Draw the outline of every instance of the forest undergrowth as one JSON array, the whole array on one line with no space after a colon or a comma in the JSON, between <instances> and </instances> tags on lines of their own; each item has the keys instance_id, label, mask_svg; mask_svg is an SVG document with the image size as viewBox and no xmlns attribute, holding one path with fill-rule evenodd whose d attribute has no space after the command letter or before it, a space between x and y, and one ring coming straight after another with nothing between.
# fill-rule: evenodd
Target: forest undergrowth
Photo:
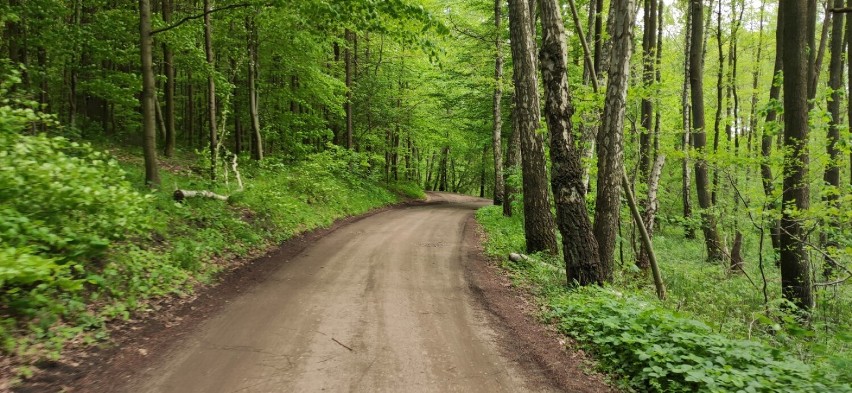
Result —
<instances>
[{"instance_id":1,"label":"forest undergrowth","mask_svg":"<svg viewBox=\"0 0 852 393\"><path fill-rule=\"evenodd\" d=\"M370 168L369 156L334 147L292 163L273 158L258 163L241 156L237 163L244 189L240 190L229 159L229 179L213 183L203 176L198 153L183 151L171 159L161 159L163 182L158 190L141 187L142 169L138 152L110 145L93 146L63 138L23 133L21 127L40 115L30 110L4 107L0 113L0 198L3 202L0 217L0 357L0 370L15 367L15 374L25 378L32 372L31 365L45 359L58 359L69 345L84 346L108 340L107 324L114 320L126 320L151 311L151 302L164 297L187 297L197 287L215 282L219 273L227 270L235 261L256 256L299 233L331 224L337 219L358 214L408 198L423 198L422 190L407 184L385 184ZM174 189L207 190L231 197L226 201L193 197L177 203L173 198Z\"/></svg>"},{"instance_id":2,"label":"forest undergrowth","mask_svg":"<svg viewBox=\"0 0 852 393\"><path fill-rule=\"evenodd\" d=\"M756 259L756 239L746 239L746 273L731 274L720 264L707 262L700 241L684 239L680 229L663 227L654 239L669 297L663 302L656 298L652 281L634 267L632 249L627 241L620 239L623 263L616 263L615 283L602 287L567 288L561 258L536 253L520 263L509 262L506 255L524 251L523 216L503 217L501 207L486 207L478 211L477 218L486 233L486 252L502 263L517 285L532 290L544 310L540 316L594 354L601 368L616 375L626 388L638 391L777 392L852 392L850 366L852 292L846 285L819 293L822 306L814 309L811 326L803 326L785 311L780 295L780 270L771 263L764 265L768 286L768 302L764 302L761 277Z\"/></svg>"}]
</instances>

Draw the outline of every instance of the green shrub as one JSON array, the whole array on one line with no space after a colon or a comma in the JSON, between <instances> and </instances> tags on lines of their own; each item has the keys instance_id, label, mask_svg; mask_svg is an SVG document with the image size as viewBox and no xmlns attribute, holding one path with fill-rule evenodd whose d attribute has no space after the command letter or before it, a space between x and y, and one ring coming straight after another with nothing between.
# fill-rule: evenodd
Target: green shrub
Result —
<instances>
[{"instance_id":1,"label":"green shrub","mask_svg":"<svg viewBox=\"0 0 852 393\"><path fill-rule=\"evenodd\" d=\"M560 330L575 338L593 351L604 367L626 377L631 385L643 391L676 392L834 392L852 391L849 386L833 382L834 376L825 375L786 352L755 341L730 339L715 333L705 324L638 298L623 295L610 289L589 287L564 292L547 300L549 308L546 317L555 319Z\"/></svg>"},{"instance_id":2,"label":"green shrub","mask_svg":"<svg viewBox=\"0 0 852 393\"><path fill-rule=\"evenodd\" d=\"M554 269L545 267L556 258L533 255L526 263L506 263L518 283L532 288L546 308L543 317L554 322L563 333L574 338L597 357L603 369L624 377L626 383L638 391L677 392L850 392L847 358L832 359L834 367L805 363L788 350L770 345L759 340L738 340L718 333L690 314L672 311L668 305L649 298L633 283L625 295L608 288L595 287L572 290L564 286L564 274L556 274ZM500 207L486 207L477 211L477 219L483 226L488 236L485 248L489 254L503 258L510 252L517 252L524 249L523 219L519 216L504 218ZM791 331L798 329L793 321L786 321L784 328ZM689 279L694 281L708 278L693 272ZM800 342L813 331L798 332ZM776 321L776 333L785 332ZM759 324L772 322L764 316Z\"/></svg>"}]
</instances>

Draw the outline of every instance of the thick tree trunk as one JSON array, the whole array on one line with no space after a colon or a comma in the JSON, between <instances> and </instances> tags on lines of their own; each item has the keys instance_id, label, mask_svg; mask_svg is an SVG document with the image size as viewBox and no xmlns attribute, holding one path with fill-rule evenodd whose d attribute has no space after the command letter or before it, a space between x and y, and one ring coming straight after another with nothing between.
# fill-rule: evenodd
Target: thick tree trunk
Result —
<instances>
[{"instance_id":1,"label":"thick tree trunk","mask_svg":"<svg viewBox=\"0 0 852 393\"><path fill-rule=\"evenodd\" d=\"M692 144L698 155L695 160L695 175L699 204L702 210L702 228L709 260L722 260L724 255L719 234L717 228L715 216L709 210L712 206L710 193L708 173L704 150L706 146L705 116L703 90L703 55L704 17L702 0L690 0L692 16L692 34L690 46L690 89L692 104Z\"/></svg>"},{"instance_id":2,"label":"thick tree trunk","mask_svg":"<svg viewBox=\"0 0 852 393\"><path fill-rule=\"evenodd\" d=\"M783 41L784 105L784 146L789 153L785 155L784 172L783 206L790 207L783 209L781 224L781 242L780 261L783 297L793 303L802 310L810 310L813 306L813 298L808 256L805 244L807 234L795 211L806 211L809 206L808 165L809 158L807 146L808 140L808 87L809 83L808 62L808 21L807 2L801 1L782 1L779 6L780 14L784 19Z\"/></svg>"},{"instance_id":3,"label":"thick tree trunk","mask_svg":"<svg viewBox=\"0 0 852 393\"><path fill-rule=\"evenodd\" d=\"M163 149L165 157L173 157L176 143L175 114L175 91L176 81L173 52L169 46L164 43L162 47L163 53L163 61L164 73L166 78L165 85L165 111L164 115L165 127L165 141ZM171 20L172 6L172 0L162 0L162 16L165 23L169 24Z\"/></svg>"},{"instance_id":4,"label":"thick tree trunk","mask_svg":"<svg viewBox=\"0 0 852 393\"><path fill-rule=\"evenodd\" d=\"M139 0L140 20L140 49L143 83L142 100L141 104L142 108L143 148L145 163L145 184L150 187L157 187L161 183L158 171L156 144L155 83L153 64L153 41L151 33L151 7L150 0Z\"/></svg>"},{"instance_id":5,"label":"thick tree trunk","mask_svg":"<svg viewBox=\"0 0 852 393\"><path fill-rule=\"evenodd\" d=\"M512 208L512 203L517 192L507 179L509 175L517 172L519 168L521 160L519 123L517 113L513 110L512 113L512 127L507 148L505 171L504 172L504 190L503 215L507 217L511 217L513 213ZM512 95L513 108L515 105L515 94Z\"/></svg>"},{"instance_id":6,"label":"thick tree trunk","mask_svg":"<svg viewBox=\"0 0 852 393\"><path fill-rule=\"evenodd\" d=\"M723 79L725 58L724 54L722 38L722 1L720 0L718 4L717 13L716 37L718 53L718 68L716 82L716 108L714 120L713 137L713 155L716 156L719 148L720 130L722 118L723 94L723 90L724 86ZM719 174L718 165L714 165L711 192L711 203L714 207L717 203L717 193L719 185Z\"/></svg>"},{"instance_id":7,"label":"thick tree trunk","mask_svg":"<svg viewBox=\"0 0 852 393\"><path fill-rule=\"evenodd\" d=\"M217 123L217 109L215 87L215 60L212 41L212 29L211 12L213 8L213 0L204 0L204 8L205 12L204 21L205 52L206 60L209 68L207 77L208 87L208 124L210 159L210 176L211 180L216 180L216 169L218 158Z\"/></svg>"},{"instance_id":8,"label":"thick tree trunk","mask_svg":"<svg viewBox=\"0 0 852 393\"><path fill-rule=\"evenodd\" d=\"M249 108L251 127L251 151L252 159L259 161L263 159L264 154L259 114L259 97L257 89L258 67L258 35L256 25L252 17L246 18L248 58L249 62L247 75L249 80L247 82L249 90Z\"/></svg>"},{"instance_id":9,"label":"thick tree trunk","mask_svg":"<svg viewBox=\"0 0 852 393\"><path fill-rule=\"evenodd\" d=\"M690 124L692 108L689 101L689 62L691 50L690 44L692 41L692 13L687 11L684 39L685 40L684 47L686 51L683 60L683 91L680 96L681 112L683 123L683 134L681 137L681 150L683 150L683 160L681 163L681 197L683 201L684 236L688 239L695 239L695 230L692 226L692 175L689 165L690 141L691 139Z\"/></svg>"},{"instance_id":10,"label":"thick tree trunk","mask_svg":"<svg viewBox=\"0 0 852 393\"><path fill-rule=\"evenodd\" d=\"M641 100L641 112L640 117L641 127L639 141L639 171L641 180L647 183L652 159L651 146L653 127L652 122L654 110L653 105L653 94L651 90L655 81L655 71L657 36L657 0L644 0L644 31L642 44L643 48L643 74L642 78L645 91Z\"/></svg>"},{"instance_id":11,"label":"thick tree trunk","mask_svg":"<svg viewBox=\"0 0 852 393\"><path fill-rule=\"evenodd\" d=\"M838 199L840 189L840 175L841 159L839 146L840 140L841 116L841 104L843 97L843 43L844 18L838 15L833 18L831 33L829 73L828 85L831 92L827 105L830 116L827 138L827 152L830 157L823 176L825 184L828 188L823 197L829 207L839 208ZM836 219L830 218L828 225L833 229L823 232L823 247L830 248L837 247L837 242L831 234L839 227ZM833 259L826 262L826 276L831 276L831 266ZM833 0L833 8L843 8L843 0Z\"/></svg>"},{"instance_id":12,"label":"thick tree trunk","mask_svg":"<svg viewBox=\"0 0 852 393\"><path fill-rule=\"evenodd\" d=\"M780 100L781 86L780 79L783 73L783 35L785 19L783 15L783 9L779 8L779 16L776 28L776 55L773 73L773 83L770 88L769 97L770 104L766 115L761 138L761 174L763 189L767 201L774 201L775 187L771 164L771 156L774 136L783 134L778 131L784 128L776 123L778 115L775 104ZM770 235L772 246L776 251L780 251L780 220L773 219L771 224ZM773 210L779 210L779 205L773 202L769 207Z\"/></svg>"},{"instance_id":13,"label":"thick tree trunk","mask_svg":"<svg viewBox=\"0 0 852 393\"><path fill-rule=\"evenodd\" d=\"M554 254L558 253L554 228L554 220L551 214L542 138L537 132L540 111L537 80L535 72L534 41L531 26L530 10L525 0L509 0L511 43L513 58L516 101L515 114L518 118L521 137L525 231L527 252L532 253L542 251Z\"/></svg>"},{"instance_id":14,"label":"thick tree trunk","mask_svg":"<svg viewBox=\"0 0 852 393\"><path fill-rule=\"evenodd\" d=\"M571 117L574 111L569 88L567 72L567 49L565 41L565 33L558 0L541 0L542 44L540 58L546 100L545 111L550 137L551 175L551 184L556 206L556 221L562 237L563 251L569 285L576 282L580 285L600 284L611 279L611 270L605 269L600 262L598 254L598 245L595 239L586 206L581 154L575 144Z\"/></svg>"},{"instance_id":15,"label":"thick tree trunk","mask_svg":"<svg viewBox=\"0 0 852 393\"><path fill-rule=\"evenodd\" d=\"M599 248L599 257L607 272L611 275L621 204L620 199L624 169L623 158L623 128L627 91L629 83L630 61L632 51L633 31L635 19L635 8L633 0L614 0L612 4L613 10L612 14L615 18L611 23L610 34L612 38L610 49L607 88L601 127L597 136L598 162L598 175L595 211L594 232Z\"/></svg>"},{"instance_id":16,"label":"thick tree trunk","mask_svg":"<svg viewBox=\"0 0 852 393\"><path fill-rule=\"evenodd\" d=\"M690 75L689 75L691 52L691 46L692 16L691 12L687 12L687 19L685 27L685 38L684 75L681 100L682 112L682 127L683 131L681 148L683 152L684 157L681 163L682 180L681 191L683 203L684 234L687 239L691 239L695 238L695 232L691 223L692 217L691 187L690 152L690 139L691 107L689 98L690 96Z\"/></svg>"},{"instance_id":17,"label":"thick tree trunk","mask_svg":"<svg viewBox=\"0 0 852 393\"><path fill-rule=\"evenodd\" d=\"M502 113L501 108L503 88L503 61L502 44L503 40L502 19L502 0L495 0L494 12L495 16L495 86L493 102L493 123L492 146L494 169L494 190L493 203L496 205L502 205L504 198L503 166L502 157L502 148L501 144L502 134Z\"/></svg>"},{"instance_id":18,"label":"thick tree trunk","mask_svg":"<svg viewBox=\"0 0 852 393\"><path fill-rule=\"evenodd\" d=\"M846 27L845 32L847 44L846 55L847 61L849 68L847 84L847 91L852 92L852 41L852 17L852 13L846 13ZM847 104L847 122L850 126L850 134L852 134L852 105ZM850 152L849 160L850 164L850 184L852 184L852 152ZM847 7L852 9L852 0L847 0ZM852 104L852 99L847 102Z\"/></svg>"}]
</instances>

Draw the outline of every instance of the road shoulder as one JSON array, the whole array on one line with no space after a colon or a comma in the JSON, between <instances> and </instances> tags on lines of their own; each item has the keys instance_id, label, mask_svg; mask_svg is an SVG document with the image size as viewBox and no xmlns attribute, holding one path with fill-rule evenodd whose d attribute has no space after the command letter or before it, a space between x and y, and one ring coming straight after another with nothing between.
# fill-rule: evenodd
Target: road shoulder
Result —
<instances>
[{"instance_id":1,"label":"road shoulder","mask_svg":"<svg viewBox=\"0 0 852 393\"><path fill-rule=\"evenodd\" d=\"M602 375L593 372L588 356L550 326L540 322L536 319L537 308L533 295L526 291L513 286L505 271L486 256L482 248L484 234L473 216L465 222L465 248L467 253L465 275L475 298L488 313L493 328L498 334L498 342L503 356L520 365L531 386L549 387L568 392L592 393L617 391L606 384Z\"/></svg>"}]
</instances>

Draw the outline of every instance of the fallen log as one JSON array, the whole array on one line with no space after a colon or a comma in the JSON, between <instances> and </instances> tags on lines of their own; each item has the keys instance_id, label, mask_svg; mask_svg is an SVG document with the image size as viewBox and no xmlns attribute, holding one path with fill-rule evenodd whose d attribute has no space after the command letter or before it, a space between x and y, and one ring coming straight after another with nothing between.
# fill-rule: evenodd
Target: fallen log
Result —
<instances>
[{"instance_id":1,"label":"fallen log","mask_svg":"<svg viewBox=\"0 0 852 393\"><path fill-rule=\"evenodd\" d=\"M227 196L217 194L210 191L203 190L199 191L193 190L183 190L177 189L173 194L173 199L179 202L185 200L183 199L198 197L206 198L215 199L223 201L228 201L229 197Z\"/></svg>"}]
</instances>

